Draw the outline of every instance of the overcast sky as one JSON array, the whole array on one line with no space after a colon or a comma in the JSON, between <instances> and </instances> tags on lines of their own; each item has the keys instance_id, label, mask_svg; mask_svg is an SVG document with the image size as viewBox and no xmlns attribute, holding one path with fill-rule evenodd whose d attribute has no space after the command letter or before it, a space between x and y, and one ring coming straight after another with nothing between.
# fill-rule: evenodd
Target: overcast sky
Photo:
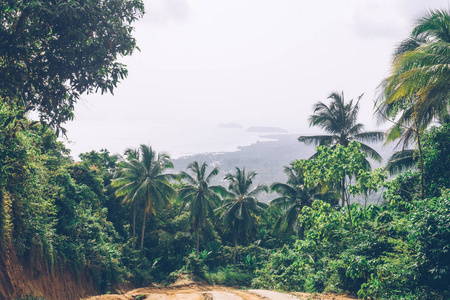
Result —
<instances>
[{"instance_id":1,"label":"overcast sky","mask_svg":"<svg viewBox=\"0 0 450 300\"><path fill-rule=\"evenodd\" d=\"M398 43L408 35L416 19L431 9L448 9L448 0L331 0L313 1L291 0L145 0L147 14L135 24L135 35L141 50L122 60L128 65L129 75L117 88L114 95L87 95L76 105L75 120L67 124L69 143L74 159L81 152L106 148L113 153L122 153L125 148L145 143L154 146L157 151L167 151L174 156L197 152L227 150L223 145L239 145L243 140L225 134L222 143L215 143L211 135L221 135L216 126L220 123L236 122L245 126L270 126L283 128L292 133L306 134L320 131L309 128L307 119L315 102L326 99L332 91L343 91L348 100L364 93L359 121L366 124L368 130L377 126L371 115L377 86L388 73L393 50Z\"/></svg>"}]
</instances>

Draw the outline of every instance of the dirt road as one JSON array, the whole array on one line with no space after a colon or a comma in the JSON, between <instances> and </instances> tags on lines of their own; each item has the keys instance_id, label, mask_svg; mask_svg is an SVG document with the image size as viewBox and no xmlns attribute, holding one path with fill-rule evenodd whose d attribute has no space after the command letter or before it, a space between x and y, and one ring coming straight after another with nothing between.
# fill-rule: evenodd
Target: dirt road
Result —
<instances>
[{"instance_id":1,"label":"dirt road","mask_svg":"<svg viewBox=\"0 0 450 300\"><path fill-rule=\"evenodd\" d=\"M337 295L317 295L301 293L294 293L290 294L264 290L239 290L228 287L191 284L186 286L180 286L169 288L162 288L152 287L136 289L123 294L93 296L84 300L132 300L136 299L141 300L293 300L298 299L307 300L343 300L356 299L347 296Z\"/></svg>"}]
</instances>

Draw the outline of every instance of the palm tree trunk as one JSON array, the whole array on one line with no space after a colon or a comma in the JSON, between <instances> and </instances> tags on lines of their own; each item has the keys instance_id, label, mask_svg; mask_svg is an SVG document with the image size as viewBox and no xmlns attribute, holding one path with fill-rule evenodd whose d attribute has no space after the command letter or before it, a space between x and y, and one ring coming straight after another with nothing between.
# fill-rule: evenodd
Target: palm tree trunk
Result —
<instances>
[{"instance_id":1,"label":"palm tree trunk","mask_svg":"<svg viewBox=\"0 0 450 300\"><path fill-rule=\"evenodd\" d=\"M196 254L198 260L199 257L199 228L197 225L196 230Z\"/></svg>"},{"instance_id":2,"label":"palm tree trunk","mask_svg":"<svg viewBox=\"0 0 450 300\"><path fill-rule=\"evenodd\" d=\"M132 243L132 247L134 251L135 248L135 231L136 215L136 202L134 202L133 205L133 230Z\"/></svg>"},{"instance_id":3,"label":"palm tree trunk","mask_svg":"<svg viewBox=\"0 0 450 300\"><path fill-rule=\"evenodd\" d=\"M237 236L235 232L234 237L234 251L233 260L233 264L236 265L236 261L237 247Z\"/></svg>"},{"instance_id":4,"label":"palm tree trunk","mask_svg":"<svg viewBox=\"0 0 450 300\"><path fill-rule=\"evenodd\" d=\"M425 194L424 188L425 190L424 175L424 168L422 152L422 148L420 138L420 134L418 129L416 127L416 132L417 138L419 155L420 165L421 183L421 198L422 200L425 198Z\"/></svg>"},{"instance_id":5,"label":"palm tree trunk","mask_svg":"<svg viewBox=\"0 0 450 300\"><path fill-rule=\"evenodd\" d=\"M143 250L144 236L145 232L146 220L147 210L145 206L144 208L144 214L142 228L141 243L140 248L141 252ZM148 211L151 212L152 212L152 203L151 201L149 188L147 185L147 199L149 207Z\"/></svg>"},{"instance_id":6,"label":"palm tree trunk","mask_svg":"<svg viewBox=\"0 0 450 300\"><path fill-rule=\"evenodd\" d=\"M142 229L141 242L140 246L140 250L143 250L144 236L145 232L146 218L147 212L144 210L143 224Z\"/></svg>"},{"instance_id":7,"label":"palm tree trunk","mask_svg":"<svg viewBox=\"0 0 450 300\"><path fill-rule=\"evenodd\" d=\"M350 226L352 226L352 219L350 207L350 201L348 196L346 196L345 179L345 172L344 170L344 175L342 181L342 204L343 208L346 202L347 205L348 213L349 216Z\"/></svg>"}]
</instances>

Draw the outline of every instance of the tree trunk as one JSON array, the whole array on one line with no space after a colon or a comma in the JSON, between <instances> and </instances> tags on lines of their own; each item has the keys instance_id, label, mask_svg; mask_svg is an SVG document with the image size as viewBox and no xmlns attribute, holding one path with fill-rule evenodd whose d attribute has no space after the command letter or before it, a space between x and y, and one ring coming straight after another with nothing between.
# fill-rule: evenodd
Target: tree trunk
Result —
<instances>
[{"instance_id":1,"label":"tree trunk","mask_svg":"<svg viewBox=\"0 0 450 300\"><path fill-rule=\"evenodd\" d=\"M197 260L199 257L199 228L197 225L196 230L196 250Z\"/></svg>"},{"instance_id":2,"label":"tree trunk","mask_svg":"<svg viewBox=\"0 0 450 300\"><path fill-rule=\"evenodd\" d=\"M143 248L144 238L145 230L146 218L147 212L144 210L143 224L142 229L141 242L140 246L140 250L144 249Z\"/></svg>"},{"instance_id":3,"label":"tree trunk","mask_svg":"<svg viewBox=\"0 0 450 300\"><path fill-rule=\"evenodd\" d=\"M235 232L234 237L234 249L233 260L233 264L236 265L236 261L237 247L237 236Z\"/></svg>"},{"instance_id":4,"label":"tree trunk","mask_svg":"<svg viewBox=\"0 0 450 300\"><path fill-rule=\"evenodd\" d=\"M349 218L350 224L350 226L354 225L352 223L352 219L350 207L350 201L349 197L346 197L345 179L345 170L344 173L342 181L342 206L344 207L346 202L347 206Z\"/></svg>"},{"instance_id":5,"label":"tree trunk","mask_svg":"<svg viewBox=\"0 0 450 300\"><path fill-rule=\"evenodd\" d=\"M299 233L298 235L299 239L303 240L304 238L304 232L305 230L303 222L300 228Z\"/></svg>"},{"instance_id":6,"label":"tree trunk","mask_svg":"<svg viewBox=\"0 0 450 300\"><path fill-rule=\"evenodd\" d=\"M134 251L135 248L135 231L136 215L136 202L134 202L133 205L133 230L132 243L132 247Z\"/></svg>"},{"instance_id":7,"label":"tree trunk","mask_svg":"<svg viewBox=\"0 0 450 300\"><path fill-rule=\"evenodd\" d=\"M351 212L350 208L350 204L349 200L347 200L347 204L349 219L351 228L353 226Z\"/></svg>"},{"instance_id":8,"label":"tree trunk","mask_svg":"<svg viewBox=\"0 0 450 300\"><path fill-rule=\"evenodd\" d=\"M422 152L422 148L420 138L420 134L418 129L416 127L416 132L417 138L419 155L420 165L421 183L421 199L423 200L425 197L425 193L424 188L425 190L424 175L424 168Z\"/></svg>"}]
</instances>

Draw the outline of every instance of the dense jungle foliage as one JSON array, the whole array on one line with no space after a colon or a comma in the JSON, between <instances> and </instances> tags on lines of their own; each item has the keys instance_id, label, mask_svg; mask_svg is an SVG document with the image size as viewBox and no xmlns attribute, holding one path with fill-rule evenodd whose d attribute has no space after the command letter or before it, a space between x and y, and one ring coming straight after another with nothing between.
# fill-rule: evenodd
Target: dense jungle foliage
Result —
<instances>
[{"instance_id":1,"label":"dense jungle foliage","mask_svg":"<svg viewBox=\"0 0 450 300\"><path fill-rule=\"evenodd\" d=\"M382 299L444 299L449 296L450 264L449 246L450 234L450 185L448 173L450 124L431 128L423 137L423 144L426 198L421 198L419 171L406 171L390 181L379 175L379 170L360 172L358 179L349 183L349 190L361 196L370 182L373 188L384 185L385 202L381 205L363 205L356 203L343 207L338 205L340 194L324 192L326 183L340 182L340 178L321 179L320 171L306 161L298 161L287 169L290 173L288 182L273 185L272 190L279 193L277 199L268 207L259 203L254 196L269 189L265 187L252 188L251 181L256 174L238 168L237 174L229 174L228 179L242 188L231 193L222 187L209 187L208 182L215 174L214 168L196 164L182 176L163 176L164 190L156 184L154 199L161 193L173 190L179 193L168 193L167 202L148 210L147 189L132 188L128 191L136 195L118 195L114 182L121 181L132 164L139 172L142 163L154 164L158 159L145 161L142 149L131 150L123 157L111 155L107 150L80 154L80 161L74 162L65 146L57 140L54 131L39 124L34 124L19 114L21 110L2 103L0 112L1 131L1 251L14 248L27 266L42 272L50 272L62 264L71 266L75 273L87 270L92 274L99 291L106 291L114 284L125 281L140 285L156 282L171 282L183 274L206 280L211 283L260 287L281 290L352 292L361 297L369 296ZM356 142L346 147L319 147L318 160L336 157L335 166L350 170L364 164L365 155L359 150ZM314 179L320 180L322 187L315 186ZM202 206L201 201L207 202L210 207ZM143 247L138 246L143 236Z\"/></svg>"},{"instance_id":2,"label":"dense jungle foliage","mask_svg":"<svg viewBox=\"0 0 450 300\"><path fill-rule=\"evenodd\" d=\"M360 102L345 101L342 93L331 93L330 104L317 103L310 125L322 127L329 135L298 138L302 142L317 143L316 153L309 160L299 160L284 168L289 180L266 186L253 184L257 173L242 166L224 177L225 186L212 186L211 181L219 171L203 162L194 162L181 174L170 173L173 166L169 156L146 145L127 149L121 157L106 150L83 153L76 162L55 133L61 122L70 119L70 110L80 90L70 90L66 100L57 93L55 105L48 109L38 100L48 92L45 86L27 108L28 91L18 98L13 87L3 88L0 103L0 248L3 253L14 253L24 265L38 273L50 273L62 266L69 266L74 274L90 273L99 292L107 292L117 283L127 282L140 287L154 282L169 283L185 275L211 283L292 291L319 292L351 292L361 298L390 299L450 299L450 126L448 115L448 91L441 85L445 71L436 72L429 52L448 58L440 47L448 46L447 36L434 29L441 24L450 24L449 14L437 11L427 15L409 39L417 44L402 45L396 53L394 73L384 81L376 113L394 124L387 133L388 140L397 140L413 146L394 155L389 162L394 170L409 169L390 179L384 169L371 170L369 159L379 160L379 154L365 143L383 140L384 132L364 132L362 124L356 122ZM370 194L383 189L384 201L380 206L364 202ZM411 74L411 58L422 62L420 77L407 78L404 73ZM5 59L2 52L0 65L11 73L21 57ZM100 77L89 88L112 89L121 75L104 86ZM25 115L30 108L41 112L41 122L31 121ZM268 205L257 200L262 193L272 193L274 200ZM119 51L131 51L136 44L127 34L128 48ZM58 113L62 104L61 120L43 122ZM133 1L138 6L127 9L140 10L140 1ZM427 59L420 61L422 55L428 54ZM393 90L404 85L400 91Z\"/></svg>"}]
</instances>

